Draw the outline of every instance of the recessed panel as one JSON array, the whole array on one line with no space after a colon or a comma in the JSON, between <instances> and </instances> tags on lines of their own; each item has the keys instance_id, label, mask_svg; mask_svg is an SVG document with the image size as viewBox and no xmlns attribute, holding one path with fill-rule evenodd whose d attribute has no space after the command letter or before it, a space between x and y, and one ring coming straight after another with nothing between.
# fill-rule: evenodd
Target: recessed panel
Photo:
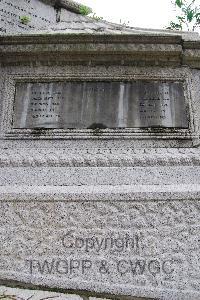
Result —
<instances>
[{"instance_id":1,"label":"recessed panel","mask_svg":"<svg viewBox=\"0 0 200 300\"><path fill-rule=\"evenodd\" d=\"M175 82L171 81L148 81L136 80L131 82L107 81L92 82L90 81L83 81L36 83L18 83L16 86L16 91L14 109L13 127L17 128L32 129L30 128L73 129L118 128L146 128L150 127L183 128L188 128L188 110L184 95L183 83L179 81Z\"/></svg>"}]
</instances>

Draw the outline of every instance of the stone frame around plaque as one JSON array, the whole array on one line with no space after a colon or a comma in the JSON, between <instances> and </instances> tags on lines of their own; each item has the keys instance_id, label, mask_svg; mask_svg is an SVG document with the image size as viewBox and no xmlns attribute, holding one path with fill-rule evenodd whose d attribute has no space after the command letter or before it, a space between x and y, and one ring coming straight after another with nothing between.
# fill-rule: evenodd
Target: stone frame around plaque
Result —
<instances>
[{"instance_id":1,"label":"stone frame around plaque","mask_svg":"<svg viewBox=\"0 0 200 300\"><path fill-rule=\"evenodd\" d=\"M24 74L14 74L6 76L3 95L4 100L3 103L3 113L1 125L1 131L4 139L83 139L147 139L151 138L160 139L186 139L193 140L198 139L197 121L195 124L195 118L193 113L192 96L189 88L191 84L191 80L189 75L189 71L177 69L174 73L170 74L169 69L167 73L163 70L156 72L152 68L152 75L150 76L140 71L129 74L118 74L114 76L112 74L108 75L98 74L93 75L82 73L75 75L74 72L57 76L53 74L48 76L46 74L42 74L35 76ZM117 81L146 80L151 81L155 80L159 81L178 81L183 82L184 93L186 102L188 109L188 114L189 126L187 129L175 128L136 128L114 129L103 129L99 130L87 129L14 129L12 125L14 111L15 91L16 83L37 82L70 81L70 80L85 81Z\"/></svg>"}]
</instances>

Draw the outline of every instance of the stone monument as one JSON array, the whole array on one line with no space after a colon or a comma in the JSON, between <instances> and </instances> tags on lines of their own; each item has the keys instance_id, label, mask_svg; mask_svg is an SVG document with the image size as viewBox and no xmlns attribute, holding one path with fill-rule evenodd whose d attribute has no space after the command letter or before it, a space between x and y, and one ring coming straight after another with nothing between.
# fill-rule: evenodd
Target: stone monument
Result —
<instances>
[{"instance_id":1,"label":"stone monument","mask_svg":"<svg viewBox=\"0 0 200 300\"><path fill-rule=\"evenodd\" d=\"M0 285L53 290L118 299L152 299L195 300L200 299L200 140L200 39L197 33L148 30L119 25L83 15L83 6L68 0L53 1L25 0L0 0L0 149L0 222L1 226L0 263Z\"/></svg>"}]
</instances>

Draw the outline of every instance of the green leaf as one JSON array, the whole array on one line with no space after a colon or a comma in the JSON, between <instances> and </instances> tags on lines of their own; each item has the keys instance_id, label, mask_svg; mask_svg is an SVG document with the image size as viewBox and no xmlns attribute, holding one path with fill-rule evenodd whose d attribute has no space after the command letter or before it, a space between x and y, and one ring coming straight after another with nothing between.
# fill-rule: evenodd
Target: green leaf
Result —
<instances>
[{"instance_id":1,"label":"green leaf","mask_svg":"<svg viewBox=\"0 0 200 300\"><path fill-rule=\"evenodd\" d=\"M187 18L188 22L192 22L193 18L194 18L194 14L193 10L189 10L187 13Z\"/></svg>"},{"instance_id":2,"label":"green leaf","mask_svg":"<svg viewBox=\"0 0 200 300\"><path fill-rule=\"evenodd\" d=\"M170 23L170 29L183 30L184 25L188 30L192 27L193 27L192 31L193 30L200 24L200 7L199 2L200 0L173 0L174 5L175 4L178 14L176 17L175 21Z\"/></svg>"},{"instance_id":3,"label":"green leaf","mask_svg":"<svg viewBox=\"0 0 200 300\"><path fill-rule=\"evenodd\" d=\"M175 3L180 9L183 5L183 1L181 0L176 0Z\"/></svg>"},{"instance_id":4,"label":"green leaf","mask_svg":"<svg viewBox=\"0 0 200 300\"><path fill-rule=\"evenodd\" d=\"M32 19L28 16L20 16L20 21L22 24L27 25L31 20Z\"/></svg>"},{"instance_id":5,"label":"green leaf","mask_svg":"<svg viewBox=\"0 0 200 300\"><path fill-rule=\"evenodd\" d=\"M170 22L170 25L171 29L178 30L182 30L182 25L174 22Z\"/></svg>"},{"instance_id":6,"label":"green leaf","mask_svg":"<svg viewBox=\"0 0 200 300\"><path fill-rule=\"evenodd\" d=\"M80 14L85 15L85 16L90 14L91 12L92 14L92 9L84 5L81 5L79 9Z\"/></svg>"},{"instance_id":7,"label":"green leaf","mask_svg":"<svg viewBox=\"0 0 200 300\"><path fill-rule=\"evenodd\" d=\"M185 17L177 16L177 19L181 21L182 22L186 21L185 20Z\"/></svg>"}]
</instances>

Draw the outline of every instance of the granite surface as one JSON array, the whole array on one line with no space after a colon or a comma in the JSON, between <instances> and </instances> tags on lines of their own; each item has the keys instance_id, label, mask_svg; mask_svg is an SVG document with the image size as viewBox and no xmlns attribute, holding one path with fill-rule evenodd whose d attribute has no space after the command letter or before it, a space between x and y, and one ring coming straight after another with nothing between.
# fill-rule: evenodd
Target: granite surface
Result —
<instances>
[{"instance_id":1,"label":"granite surface","mask_svg":"<svg viewBox=\"0 0 200 300\"><path fill-rule=\"evenodd\" d=\"M138 187L138 191L134 190L130 193L131 199L125 201L119 200L110 200L109 188L105 187L98 187L101 191L97 201L87 201L87 195L80 191L80 200L74 200L73 193L69 199L66 192L63 200L59 200L59 195L53 199L45 201L45 192L42 201L37 200L37 192L29 195L23 200L19 194L14 196L16 200L1 200L1 237L3 242L1 246L1 280L9 282L21 281L21 283L52 288L82 290L99 293L105 293L143 297L152 297L160 299L199 299L199 229L199 217L200 203L197 196L193 199L192 187L185 187L185 193L180 199L176 199L176 194L170 191L163 190L159 192L155 189L152 193L150 187ZM137 199L143 189L151 191L143 201ZM179 189L184 188L180 185L173 188L179 196ZM106 195L106 200L101 200L102 190ZM95 194L92 186L89 193ZM148 199L150 195L158 200ZM119 193L123 195L123 185ZM114 190L110 194L112 198Z\"/></svg>"},{"instance_id":2,"label":"granite surface","mask_svg":"<svg viewBox=\"0 0 200 300\"><path fill-rule=\"evenodd\" d=\"M61 293L51 292L34 289L11 288L4 286L0 286L0 297L4 299L5 300L26 300L30 299L35 300L47 300L51 299L62 300L112 300L110 299L119 300L153 300L153 298L144 298L146 299L139 297L121 297L111 296L111 295L108 297L99 295L95 297L89 294L81 292L76 294L73 294L69 292Z\"/></svg>"},{"instance_id":3,"label":"granite surface","mask_svg":"<svg viewBox=\"0 0 200 300\"><path fill-rule=\"evenodd\" d=\"M103 66L92 66L86 65L72 66L66 63L61 66L25 64L19 65L18 57L14 57L17 65L7 61L1 69L1 110L0 201L1 249L0 274L1 284L28 286L68 290L73 290L76 296L80 290L88 293L115 295L112 297L142 297L169 300L198 300L200 296L199 287L199 242L200 156L198 143L199 131L199 70L191 72L188 67L176 68L160 66L161 67ZM57 129L48 130L14 129L13 123L16 83L23 85L27 82L56 81L78 78L106 78L154 80L178 80L184 83L184 96L189 106L190 120L188 129L141 130L109 131L104 132L91 129L61 132ZM38 51L29 46L32 51Z\"/></svg>"},{"instance_id":4,"label":"granite surface","mask_svg":"<svg viewBox=\"0 0 200 300\"><path fill-rule=\"evenodd\" d=\"M40 1L36 0L22 0L18 1L4 0L0 0L0 18L1 16L0 25L0 35L14 33L26 33L34 30L38 28L43 28L51 24L56 22L56 14L54 9L48 5L46 5ZM23 17L28 17L28 22L23 23Z\"/></svg>"},{"instance_id":5,"label":"granite surface","mask_svg":"<svg viewBox=\"0 0 200 300\"><path fill-rule=\"evenodd\" d=\"M55 1L24 0L18 1L1 0L0 43L0 242L0 283L5 286L32 288L64 292L66 299L90 300L94 297L119 300L149 298L165 300L200 300L200 243L199 229L200 225L200 151L199 147L200 127L200 72L199 37L195 34L135 29L92 19L71 11L64 1L57 2L58 6L54 8ZM124 114L126 107L123 95L126 91L126 85L122 84L114 89L107 87L105 91L118 101L105 102L100 92L95 110L104 103L100 120L89 118L89 108L84 119L89 120L85 128L73 128L47 128L29 120L34 115L28 104L34 103L38 111L46 103L52 113L57 113L55 106L51 104L34 99L28 87L36 88L36 96L43 91L52 97L51 86L54 90L62 89L63 118L74 119L75 111L83 116L79 101L80 82L151 82L148 91L148 108L140 112L144 117L161 115L162 106L170 99L165 111L167 123L146 123L148 127L128 128L120 128L125 122ZM88 128L91 124L110 119L105 116L107 111L117 117L118 128ZM153 115L149 105L155 104L157 89L162 90L162 97ZM32 295L39 300L40 295L7 290L29 300ZM145 89L143 85L139 88L135 85L139 92L129 93L144 100ZM132 124L138 123L135 114L137 106L130 109ZM73 81L75 85L69 102L69 85ZM167 92L166 86L171 90L169 99L164 97ZM67 107L71 103L76 105L76 109ZM109 127L117 123L111 118ZM95 91L91 98L98 98ZM30 18L25 25L25 16ZM52 297L46 293L43 297Z\"/></svg>"}]
</instances>

